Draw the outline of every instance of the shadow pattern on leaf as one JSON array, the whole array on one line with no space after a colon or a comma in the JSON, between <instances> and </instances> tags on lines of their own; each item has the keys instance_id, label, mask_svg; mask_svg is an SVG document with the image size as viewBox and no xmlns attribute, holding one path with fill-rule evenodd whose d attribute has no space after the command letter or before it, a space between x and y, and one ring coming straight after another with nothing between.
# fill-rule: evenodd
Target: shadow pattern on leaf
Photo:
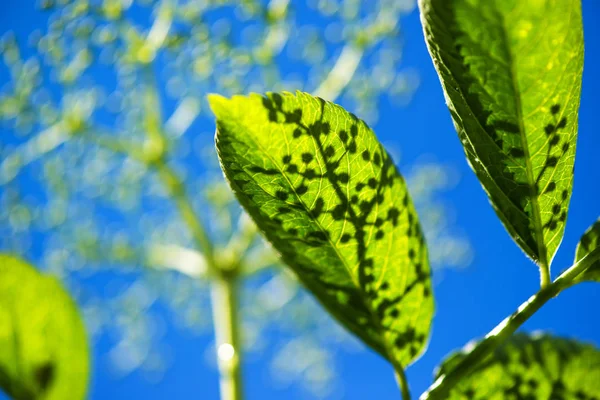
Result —
<instances>
[{"instance_id":1,"label":"shadow pattern on leaf","mask_svg":"<svg viewBox=\"0 0 600 400\"><path fill-rule=\"evenodd\" d=\"M460 382L448 396L448 400L548 400L600 400L600 389L597 385L597 381L600 376L600 352L592 346L569 340L545 335L543 336L531 337L524 334L517 334L495 352L493 356L480 363L474 372ZM463 358L464 354L459 352L448 358L438 372L438 376L447 372Z\"/></svg>"},{"instance_id":2,"label":"shadow pattern on leaf","mask_svg":"<svg viewBox=\"0 0 600 400\"><path fill-rule=\"evenodd\" d=\"M564 229L571 192L576 122L568 120L569 112L560 104L541 104L532 117L522 116L526 110L513 65L517 56L509 46L506 28L510 25L491 2L480 6L469 5L465 2L448 2L444 0L430 0L431 6L425 9L427 19L440 22L426 25L431 54L434 58L449 100L450 111L469 162L485 189L499 217L520 246L537 262L549 263L559 243ZM534 127L525 120L535 117L539 125ZM485 24L474 26L468 24L485 19ZM545 118L540 110L549 110ZM531 92L538 89L532 82ZM437 43L432 44L433 36Z\"/></svg>"},{"instance_id":3,"label":"shadow pattern on leaf","mask_svg":"<svg viewBox=\"0 0 600 400\"><path fill-rule=\"evenodd\" d=\"M578 262L591 252L598 248L600 245L600 218L583 234L577 247L575 261ZM585 271L581 275L578 279L583 280L600 281L600 261L596 261Z\"/></svg>"},{"instance_id":4,"label":"shadow pattern on leaf","mask_svg":"<svg viewBox=\"0 0 600 400\"><path fill-rule=\"evenodd\" d=\"M403 180L389 155L373 137L374 146L370 146L360 132L371 132L364 122L331 103L299 93L295 96L272 93L260 99L269 124L284 127L277 134L287 135L286 142L291 149L297 143L302 143L302 151L276 152L278 158L263 165L241 165L239 144L234 144L230 135L217 134L217 146L226 175L238 197L265 235L281 253L284 260L330 312L372 347L387 358L397 360L405 367L424 349L433 310L430 276L426 247L421 229ZM375 254L385 246L398 245L400 237L404 237L406 259L389 259L384 261ZM351 123L332 127L331 118L325 118L326 108L332 113L345 113ZM267 187L257 191L256 182L267 176L282 183L273 190ZM321 248L334 255L322 263L306 253ZM310 227L296 225L300 214L312 221ZM265 211L264 203L272 204L269 211Z\"/></svg>"}]
</instances>

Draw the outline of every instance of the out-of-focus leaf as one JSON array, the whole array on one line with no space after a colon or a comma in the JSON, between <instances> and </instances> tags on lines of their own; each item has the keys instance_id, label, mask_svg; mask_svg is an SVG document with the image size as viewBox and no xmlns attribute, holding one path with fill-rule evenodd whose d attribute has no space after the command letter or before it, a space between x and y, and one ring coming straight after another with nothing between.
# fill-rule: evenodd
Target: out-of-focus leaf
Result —
<instances>
[{"instance_id":1,"label":"out-of-focus leaf","mask_svg":"<svg viewBox=\"0 0 600 400\"><path fill-rule=\"evenodd\" d=\"M593 346L575 341L543 335L534 337L523 334L518 334L481 363L472 373L461 380L450 393L447 400L505 400L509 399L538 400L558 399L565 400L590 400L600 398L600 351ZM458 353L449 357L442 365L440 373L447 372L463 357L465 353Z\"/></svg>"},{"instance_id":2,"label":"out-of-focus leaf","mask_svg":"<svg viewBox=\"0 0 600 400\"><path fill-rule=\"evenodd\" d=\"M59 400L70 399L77 400L85 398L89 371L88 347L84 325L75 304L58 281L54 278L40 274L35 268L12 256L0 254L0 388L15 399Z\"/></svg>"},{"instance_id":3,"label":"out-of-focus leaf","mask_svg":"<svg viewBox=\"0 0 600 400\"><path fill-rule=\"evenodd\" d=\"M239 96L228 99L212 95L210 101L217 118L216 144L222 168L235 194L266 237L281 254L283 259L333 316L374 349L397 365L406 366L422 352L426 344L434 308L427 251L417 216L403 179L373 132L365 123L335 104L300 92L279 94Z\"/></svg>"},{"instance_id":4,"label":"out-of-focus leaf","mask_svg":"<svg viewBox=\"0 0 600 400\"><path fill-rule=\"evenodd\" d=\"M440 78L451 114L469 162L485 189L497 214L517 244L544 269L549 267L563 236L572 187L583 59L583 36L580 0L541 0L531 1L509 0L420 0L422 21L429 50Z\"/></svg>"},{"instance_id":5,"label":"out-of-focus leaf","mask_svg":"<svg viewBox=\"0 0 600 400\"><path fill-rule=\"evenodd\" d=\"M600 245L600 219L598 219L582 236L576 250L575 262L579 261L592 251L597 249ZM593 281L600 281L600 261L597 261L580 275L577 280L582 281L592 280Z\"/></svg>"}]
</instances>

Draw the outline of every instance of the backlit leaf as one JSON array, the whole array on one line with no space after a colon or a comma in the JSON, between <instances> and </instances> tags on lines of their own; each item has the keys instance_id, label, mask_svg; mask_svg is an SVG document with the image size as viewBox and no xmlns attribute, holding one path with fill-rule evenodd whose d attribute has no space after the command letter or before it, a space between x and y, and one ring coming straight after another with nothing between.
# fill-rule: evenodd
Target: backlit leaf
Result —
<instances>
[{"instance_id":1,"label":"backlit leaf","mask_svg":"<svg viewBox=\"0 0 600 400\"><path fill-rule=\"evenodd\" d=\"M14 399L59 400L69 399L78 400L85 398L89 371L88 348L85 330L75 304L55 278L41 274L33 267L14 257L0 254L0 388Z\"/></svg>"},{"instance_id":2,"label":"backlit leaf","mask_svg":"<svg viewBox=\"0 0 600 400\"><path fill-rule=\"evenodd\" d=\"M570 340L548 336L531 337L524 334L518 334L481 363L472 373L460 380L450 393L447 400L503 400L512 399L535 400L592 400L600 398L600 351L593 346ZM441 367L440 373L451 369L464 355L459 353L451 356Z\"/></svg>"},{"instance_id":3,"label":"backlit leaf","mask_svg":"<svg viewBox=\"0 0 600 400\"><path fill-rule=\"evenodd\" d=\"M576 250L575 262L579 261L592 251L600 247L600 219L598 219L582 236ZM591 280L600 282L600 261L597 261L592 265L578 277L579 281Z\"/></svg>"},{"instance_id":4,"label":"backlit leaf","mask_svg":"<svg viewBox=\"0 0 600 400\"><path fill-rule=\"evenodd\" d=\"M469 162L485 189L497 214L513 238L526 253L544 269L549 267L563 236L572 186L583 58L583 38L580 0L419 0L426 40L445 93L446 100Z\"/></svg>"},{"instance_id":5,"label":"backlit leaf","mask_svg":"<svg viewBox=\"0 0 600 400\"><path fill-rule=\"evenodd\" d=\"M374 349L393 362L406 366L420 354L425 346L434 309L426 247L416 213L403 180L390 157L367 124L338 106L303 93L285 94L238 96L228 99L217 96L210 96L211 106L217 117L216 144L223 170L238 199L285 261L332 315Z\"/></svg>"}]
</instances>

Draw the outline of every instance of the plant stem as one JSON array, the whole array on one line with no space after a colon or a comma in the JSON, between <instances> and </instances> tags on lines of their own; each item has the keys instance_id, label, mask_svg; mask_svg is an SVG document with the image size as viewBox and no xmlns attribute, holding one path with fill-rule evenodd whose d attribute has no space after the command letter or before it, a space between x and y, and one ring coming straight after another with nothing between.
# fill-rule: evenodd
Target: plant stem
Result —
<instances>
[{"instance_id":1,"label":"plant stem","mask_svg":"<svg viewBox=\"0 0 600 400\"><path fill-rule=\"evenodd\" d=\"M451 389L462 379L475 369L481 361L495 350L507 339L525 322L548 301L557 295L564 289L571 286L576 278L596 261L600 260L600 247L573 265L559 276L554 282L543 288L520 306L513 314L504 320L491 331L486 336L476 347L465 356L456 367L446 374L439 377L429 389L421 395L420 400L427 400L446 399Z\"/></svg>"},{"instance_id":2,"label":"plant stem","mask_svg":"<svg viewBox=\"0 0 600 400\"><path fill-rule=\"evenodd\" d=\"M201 223L199 217L195 211L186 193L183 182L172 168L162 162L155 166L161 179L173 197L175 203L183 220L188 226L191 231L193 237L207 262L208 274L218 275L218 270L214 256L213 245L204 227Z\"/></svg>"},{"instance_id":3,"label":"plant stem","mask_svg":"<svg viewBox=\"0 0 600 400\"><path fill-rule=\"evenodd\" d=\"M541 289L543 289L550 285L552 282L550 272L550 268L546 265L540 265L540 285Z\"/></svg>"},{"instance_id":4,"label":"plant stem","mask_svg":"<svg viewBox=\"0 0 600 400\"><path fill-rule=\"evenodd\" d=\"M363 56L364 50L354 45L346 45L343 49L335 64L327 76L319 86L313 93L316 96L321 97L327 100L334 101L346 87L354 75Z\"/></svg>"},{"instance_id":5,"label":"plant stem","mask_svg":"<svg viewBox=\"0 0 600 400\"><path fill-rule=\"evenodd\" d=\"M221 400L242 400L241 354L239 328L237 288L238 279L237 268L232 268L228 265L222 265L215 259L212 242L194 209L185 191L183 183L175 171L163 162L159 162L156 166L158 172L165 185L170 191L182 217L189 227L206 260L208 274L211 279L211 298L219 374Z\"/></svg>"},{"instance_id":6,"label":"plant stem","mask_svg":"<svg viewBox=\"0 0 600 400\"><path fill-rule=\"evenodd\" d=\"M220 277L214 279L212 283L211 299L215 329L215 338L217 353L217 357L220 379L220 388L221 400L242 400L242 387L240 351L239 322L238 316L237 279L233 276L227 279Z\"/></svg>"},{"instance_id":7,"label":"plant stem","mask_svg":"<svg viewBox=\"0 0 600 400\"><path fill-rule=\"evenodd\" d=\"M211 281L211 299L220 377L220 386L221 400L242 400L241 357L241 350L239 344L239 325L238 310L239 306L237 301L238 265L222 265L222 261L215 258L213 244L201 220L195 210L186 192L184 184L177 172L166 163L166 148L160 148L155 158L148 159L143 150L137 149L133 143L118 140L108 136L84 135L80 136L99 146L133 158L151 168L155 170L174 201L183 221L190 229L192 237L206 261L206 278ZM156 126L163 126L159 118L148 127L148 138L158 140L162 144L166 139L161 129L152 129ZM148 96L151 100L152 110L161 110L158 97L154 91L149 91Z\"/></svg>"},{"instance_id":8,"label":"plant stem","mask_svg":"<svg viewBox=\"0 0 600 400\"><path fill-rule=\"evenodd\" d=\"M395 368L395 373L396 379L400 388L403 400L409 400L412 398L411 397L407 380L403 369L400 365L400 367Z\"/></svg>"}]
</instances>

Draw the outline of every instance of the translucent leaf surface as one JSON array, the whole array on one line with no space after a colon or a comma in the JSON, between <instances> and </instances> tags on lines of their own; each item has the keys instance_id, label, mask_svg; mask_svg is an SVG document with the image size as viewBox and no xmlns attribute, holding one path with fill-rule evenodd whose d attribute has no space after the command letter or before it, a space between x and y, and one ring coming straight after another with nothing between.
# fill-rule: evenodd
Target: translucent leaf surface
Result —
<instances>
[{"instance_id":1,"label":"translucent leaf surface","mask_svg":"<svg viewBox=\"0 0 600 400\"><path fill-rule=\"evenodd\" d=\"M535 400L592 400L600 398L600 351L593 346L570 340L548 336L531 337L524 334L518 334L489 357L476 369L456 385L447 398L451 400L503 400L512 399ZM443 364L441 370L449 369L464 356L459 353L452 356Z\"/></svg>"},{"instance_id":2,"label":"translucent leaf surface","mask_svg":"<svg viewBox=\"0 0 600 400\"><path fill-rule=\"evenodd\" d=\"M217 118L216 144L222 167L231 186L241 203L256 222L260 229L306 286L337 319L374 349L395 363L406 366L420 354L426 344L434 308L426 246L417 217L403 179L388 154L365 123L338 106L303 93L285 94L238 96L228 99L212 95L210 101Z\"/></svg>"},{"instance_id":3,"label":"translucent leaf surface","mask_svg":"<svg viewBox=\"0 0 600 400\"><path fill-rule=\"evenodd\" d=\"M513 238L528 255L545 269L549 266L563 236L572 186L583 59L583 38L580 0L538 0L532 1L510 0L420 0L424 31L429 50L440 78L451 114L469 162L485 189L497 214Z\"/></svg>"},{"instance_id":4,"label":"translucent leaf surface","mask_svg":"<svg viewBox=\"0 0 600 400\"><path fill-rule=\"evenodd\" d=\"M89 371L88 348L84 326L74 303L56 279L41 274L34 268L14 257L0 254L0 388L15 399L58 400L70 399L77 400L85 398Z\"/></svg>"},{"instance_id":5,"label":"translucent leaf surface","mask_svg":"<svg viewBox=\"0 0 600 400\"><path fill-rule=\"evenodd\" d=\"M600 247L600 218L585 232L581 238L576 250L575 262L579 261L592 251ZM597 261L589 267L577 280L587 280L600 281L600 261Z\"/></svg>"}]
</instances>

